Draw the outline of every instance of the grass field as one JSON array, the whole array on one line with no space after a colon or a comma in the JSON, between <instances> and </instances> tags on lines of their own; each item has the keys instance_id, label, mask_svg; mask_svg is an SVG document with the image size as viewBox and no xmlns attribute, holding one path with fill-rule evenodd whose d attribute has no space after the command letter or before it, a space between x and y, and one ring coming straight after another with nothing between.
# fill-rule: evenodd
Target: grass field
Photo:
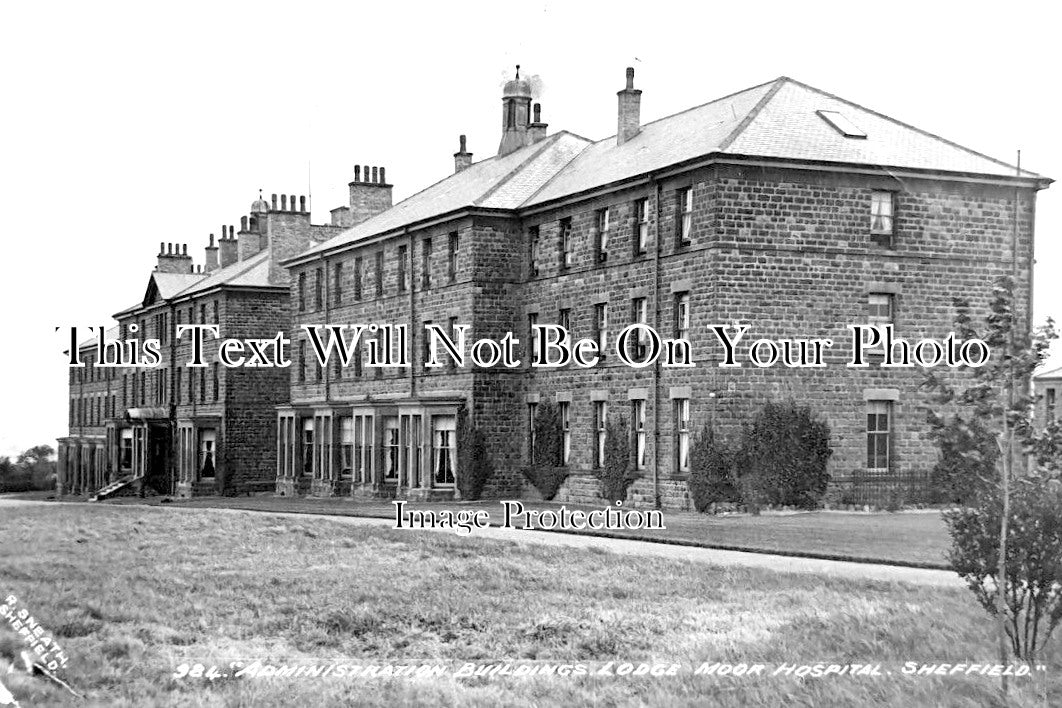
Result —
<instances>
[{"instance_id":1,"label":"grass field","mask_svg":"<svg viewBox=\"0 0 1062 708\"><path fill-rule=\"evenodd\" d=\"M781 574L700 564L380 529L355 528L337 521L184 509L53 505L0 510L0 598L15 593L66 646L71 659L64 677L96 705L401 705L413 703L492 706L593 705L992 705L998 681L980 677L911 677L898 674L901 661L992 663L994 637L982 611L964 591ZM676 677L353 679L176 679L172 671L188 658L221 665L236 656L278 661L340 658L348 662L646 661L800 663L881 663L893 676L805 679L777 676L736 679L692 675L688 670ZM27 705L68 705L68 698L42 681L0 672L0 679ZM1014 705L1041 705L1031 681L1018 680ZM19 645L0 629L0 653L10 653ZM1062 687L1049 670L1047 690L1057 703ZM1057 667L1058 652L1045 656L1047 667Z\"/></svg>"}]
</instances>

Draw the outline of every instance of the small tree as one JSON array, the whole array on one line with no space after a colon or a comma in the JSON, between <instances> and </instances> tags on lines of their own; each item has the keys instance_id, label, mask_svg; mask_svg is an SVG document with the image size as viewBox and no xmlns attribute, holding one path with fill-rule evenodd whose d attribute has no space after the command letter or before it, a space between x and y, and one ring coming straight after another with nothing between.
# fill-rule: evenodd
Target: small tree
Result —
<instances>
[{"instance_id":1,"label":"small tree","mask_svg":"<svg viewBox=\"0 0 1062 708\"><path fill-rule=\"evenodd\" d=\"M831 453L829 425L813 417L810 408L798 406L793 400L783 403L767 403L744 429L738 457L739 479L743 501L755 511L760 503L796 506L802 508L817 508L831 478L825 469Z\"/></svg>"},{"instance_id":2,"label":"small tree","mask_svg":"<svg viewBox=\"0 0 1062 708\"><path fill-rule=\"evenodd\" d=\"M563 433L560 412L557 406L547 401L538 405L533 423L534 435L534 445L531 465L522 470L525 477L539 492L546 501L554 498L568 475L568 471L563 465Z\"/></svg>"},{"instance_id":3,"label":"small tree","mask_svg":"<svg viewBox=\"0 0 1062 708\"><path fill-rule=\"evenodd\" d=\"M696 511L703 512L713 503L738 501L740 498L735 487L732 472L731 455L720 445L716 443L713 429L707 423L696 437L690 450L690 475L688 484Z\"/></svg>"},{"instance_id":4,"label":"small tree","mask_svg":"<svg viewBox=\"0 0 1062 708\"><path fill-rule=\"evenodd\" d=\"M633 468L630 452L629 430L625 416L619 416L617 420L611 418L607 421L603 463L597 475L601 483L601 494L604 499L613 502L626 500L627 492L631 484L638 477Z\"/></svg>"},{"instance_id":5,"label":"small tree","mask_svg":"<svg viewBox=\"0 0 1062 708\"><path fill-rule=\"evenodd\" d=\"M986 428L984 422L976 418L965 420L957 417L944 421L936 421L931 427L931 432L941 450L941 455L930 474L931 498L938 502L962 504L972 501L979 490L994 483L996 466L999 458L999 449L993 436Z\"/></svg>"},{"instance_id":6,"label":"small tree","mask_svg":"<svg viewBox=\"0 0 1062 708\"><path fill-rule=\"evenodd\" d=\"M457 482L463 499L476 500L480 498L487 482L493 474L493 466L490 460L485 437L470 421L466 410L462 408L459 413L457 426L458 466Z\"/></svg>"},{"instance_id":7,"label":"small tree","mask_svg":"<svg viewBox=\"0 0 1062 708\"><path fill-rule=\"evenodd\" d=\"M1056 338L1052 321L1032 332L1020 322L1014 307L1014 284L1008 276L995 282L982 337L975 328L966 301L956 300L955 330L963 340L980 338L991 348L991 356L958 386L940 376L929 374L926 381L935 405L948 411L945 415L927 407L927 414L943 456L963 455L966 465L977 474L985 474L990 463L995 470L977 486L966 507L947 511L944 515L952 540L950 556L954 569L963 577L982 605L997 620L1000 661L1007 664L1009 653L1032 662L1062 615L1060 535L1057 518L1062 504L1056 471L1062 461L1058 432L1051 428L1039 435L1033 427L1029 377L1046 357L1050 342ZM1017 475L1014 470L1023 449L1032 453L1035 464ZM985 446L968 442L976 434L987 436L997 448L993 454ZM1001 682L1002 691L1008 690L1005 675Z\"/></svg>"}]
</instances>

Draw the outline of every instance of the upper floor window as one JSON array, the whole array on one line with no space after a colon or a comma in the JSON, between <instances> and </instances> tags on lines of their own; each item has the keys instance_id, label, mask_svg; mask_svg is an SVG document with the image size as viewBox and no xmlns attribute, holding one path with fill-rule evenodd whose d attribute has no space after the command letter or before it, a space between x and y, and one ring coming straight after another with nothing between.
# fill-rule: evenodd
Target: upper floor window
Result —
<instances>
[{"instance_id":1,"label":"upper floor window","mask_svg":"<svg viewBox=\"0 0 1062 708\"><path fill-rule=\"evenodd\" d=\"M635 461L635 469L640 470L646 469L647 430L646 425L646 401L642 399L631 400L632 410L631 422L633 437L633 450Z\"/></svg>"},{"instance_id":2,"label":"upper floor window","mask_svg":"<svg viewBox=\"0 0 1062 708\"><path fill-rule=\"evenodd\" d=\"M451 232L448 237L448 277L450 282L455 282L457 275L457 269L459 250L459 238L457 232Z\"/></svg>"},{"instance_id":3,"label":"upper floor window","mask_svg":"<svg viewBox=\"0 0 1062 708\"><path fill-rule=\"evenodd\" d=\"M603 356L606 350L608 335L608 307L607 303L598 303L594 307L595 338L598 344L599 349L599 353Z\"/></svg>"},{"instance_id":4,"label":"upper floor window","mask_svg":"<svg viewBox=\"0 0 1062 708\"><path fill-rule=\"evenodd\" d=\"M564 329L568 334L568 336L571 336L572 327L571 316L571 308L562 308L559 310L558 325Z\"/></svg>"},{"instance_id":5,"label":"upper floor window","mask_svg":"<svg viewBox=\"0 0 1062 708\"><path fill-rule=\"evenodd\" d=\"M691 242L692 234L693 198L693 191L692 186L679 191L679 206L678 239L679 245L687 245Z\"/></svg>"},{"instance_id":6,"label":"upper floor window","mask_svg":"<svg viewBox=\"0 0 1062 708\"><path fill-rule=\"evenodd\" d=\"M407 270L408 248L405 244L398 247L398 290L403 293L407 288Z\"/></svg>"},{"instance_id":7,"label":"upper floor window","mask_svg":"<svg viewBox=\"0 0 1062 708\"><path fill-rule=\"evenodd\" d=\"M872 241L881 245L891 245L892 238L894 231L894 212L893 193L886 191L874 191L871 195L871 210L870 229Z\"/></svg>"},{"instance_id":8,"label":"upper floor window","mask_svg":"<svg viewBox=\"0 0 1062 708\"><path fill-rule=\"evenodd\" d=\"M634 251L635 255L641 255L647 252L649 240L649 198L645 198L635 201L635 228Z\"/></svg>"},{"instance_id":9,"label":"upper floor window","mask_svg":"<svg viewBox=\"0 0 1062 708\"><path fill-rule=\"evenodd\" d=\"M298 301L298 312L305 312L306 308L305 299L306 277L305 272L300 272L298 276L298 291L297 295ZM190 322L192 318L191 315L192 310L190 310Z\"/></svg>"},{"instance_id":10,"label":"upper floor window","mask_svg":"<svg viewBox=\"0 0 1062 708\"><path fill-rule=\"evenodd\" d=\"M318 267L315 271L315 286L314 297L315 311L318 311L322 309L323 299L323 269Z\"/></svg>"},{"instance_id":11,"label":"upper floor window","mask_svg":"<svg viewBox=\"0 0 1062 708\"><path fill-rule=\"evenodd\" d=\"M601 208L597 213L597 262L605 262L607 259L608 248L610 239L611 216L609 207Z\"/></svg>"},{"instance_id":12,"label":"upper floor window","mask_svg":"<svg viewBox=\"0 0 1062 708\"><path fill-rule=\"evenodd\" d=\"M538 324L538 313L528 313L528 326L529 338L531 342L532 360L534 361L538 361L540 356L540 351L538 335L536 331L536 328Z\"/></svg>"},{"instance_id":13,"label":"upper floor window","mask_svg":"<svg viewBox=\"0 0 1062 708\"><path fill-rule=\"evenodd\" d=\"M431 237L422 239L422 287L426 289L431 287L431 264L432 242Z\"/></svg>"},{"instance_id":14,"label":"upper floor window","mask_svg":"<svg viewBox=\"0 0 1062 708\"><path fill-rule=\"evenodd\" d=\"M382 250L375 253L375 280L376 284L375 288L376 296L380 298L383 294L384 262L384 254Z\"/></svg>"},{"instance_id":15,"label":"upper floor window","mask_svg":"<svg viewBox=\"0 0 1062 708\"><path fill-rule=\"evenodd\" d=\"M641 297L632 299L631 324L648 324L648 299L644 297ZM634 360L641 360L645 355L648 342L648 335L645 328L640 328L635 337L630 338L631 355Z\"/></svg>"},{"instance_id":16,"label":"upper floor window","mask_svg":"<svg viewBox=\"0 0 1062 708\"><path fill-rule=\"evenodd\" d=\"M605 453L607 434L607 402L603 401L593 401L594 413L594 432L595 438L594 461L594 465L597 469L603 467L605 462Z\"/></svg>"},{"instance_id":17,"label":"upper floor window","mask_svg":"<svg viewBox=\"0 0 1062 708\"><path fill-rule=\"evenodd\" d=\"M540 246L539 239L539 226L533 226L529 228L529 251L528 255L529 261L529 272L531 277L537 276L539 272L538 266L539 260L539 250Z\"/></svg>"},{"instance_id":18,"label":"upper floor window","mask_svg":"<svg viewBox=\"0 0 1062 708\"><path fill-rule=\"evenodd\" d=\"M676 339L689 339L690 323L690 297L688 292L675 293L674 308L674 333Z\"/></svg>"},{"instance_id":19,"label":"upper floor window","mask_svg":"<svg viewBox=\"0 0 1062 708\"><path fill-rule=\"evenodd\" d=\"M570 268L573 264L574 258L574 251L572 237L572 223L571 218L560 219L559 231L560 235L561 261L561 267L564 269Z\"/></svg>"},{"instance_id":20,"label":"upper floor window","mask_svg":"<svg viewBox=\"0 0 1062 708\"><path fill-rule=\"evenodd\" d=\"M868 322L876 326L892 324L894 315L893 296L891 293L875 293L873 292L868 294Z\"/></svg>"},{"instance_id":21,"label":"upper floor window","mask_svg":"<svg viewBox=\"0 0 1062 708\"><path fill-rule=\"evenodd\" d=\"M363 260L361 256L355 258L354 263L354 296L355 300L360 300L362 297L362 282Z\"/></svg>"},{"instance_id":22,"label":"upper floor window","mask_svg":"<svg viewBox=\"0 0 1062 708\"><path fill-rule=\"evenodd\" d=\"M343 264L341 261L334 264L333 302L337 306L342 304L342 290Z\"/></svg>"},{"instance_id":23,"label":"upper floor window","mask_svg":"<svg viewBox=\"0 0 1062 708\"><path fill-rule=\"evenodd\" d=\"M674 402L674 426L675 448L676 455L675 462L678 472L689 472L690 435L691 431L690 402L689 398L676 398Z\"/></svg>"},{"instance_id":24,"label":"upper floor window","mask_svg":"<svg viewBox=\"0 0 1062 708\"><path fill-rule=\"evenodd\" d=\"M1052 422L1055 420L1056 412L1056 388L1047 388L1045 391L1045 406L1046 418L1048 422Z\"/></svg>"}]
</instances>

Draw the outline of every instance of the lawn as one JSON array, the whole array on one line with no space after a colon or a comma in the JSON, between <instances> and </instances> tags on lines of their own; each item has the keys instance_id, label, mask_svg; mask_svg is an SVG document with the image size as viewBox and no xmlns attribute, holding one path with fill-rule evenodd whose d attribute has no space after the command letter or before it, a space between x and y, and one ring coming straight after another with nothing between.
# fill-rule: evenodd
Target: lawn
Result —
<instances>
[{"instance_id":1,"label":"lawn","mask_svg":"<svg viewBox=\"0 0 1062 708\"><path fill-rule=\"evenodd\" d=\"M773 552L831 558L846 558L927 567L947 567L945 554L950 541L939 511L859 513L824 511L753 516L745 514L715 515L664 511L666 531L645 530L627 531L622 534L632 538L654 538L675 542L734 549ZM297 511L343 515L371 515L393 518L394 510L387 502L356 502L346 499L283 498L269 495L251 497L202 497L179 504L193 506L218 506L281 511ZM496 500L473 503L414 505L418 508L486 508L496 514L500 508ZM527 508L556 508L556 504L523 502ZM567 505L571 508L591 508Z\"/></svg>"},{"instance_id":2,"label":"lawn","mask_svg":"<svg viewBox=\"0 0 1062 708\"><path fill-rule=\"evenodd\" d=\"M414 703L487 706L598 705L988 705L995 699L997 681L983 676L913 677L899 674L902 661L990 663L995 652L991 627L966 591L778 573L433 534L353 527L340 521L187 509L53 504L0 510L0 599L14 593L66 647L71 660L63 676L95 704L127 706L178 705L402 705ZM286 662L337 659L350 663L554 661L668 661L687 667L677 677L609 676L456 679L451 675L419 679L283 678L174 679L175 667L188 660L223 666L236 657ZM716 661L760 663L880 663L887 676L807 679L771 675L740 679L693 675L689 668ZM43 683L0 671L0 679L27 705L66 705L69 697ZM1015 705L1039 705L1031 681L1016 680ZM0 628L0 653L11 654L19 645ZM1062 686L1048 670L1048 695L1062 696ZM1052 650L1044 663L1055 668L1060 655Z\"/></svg>"}]
</instances>

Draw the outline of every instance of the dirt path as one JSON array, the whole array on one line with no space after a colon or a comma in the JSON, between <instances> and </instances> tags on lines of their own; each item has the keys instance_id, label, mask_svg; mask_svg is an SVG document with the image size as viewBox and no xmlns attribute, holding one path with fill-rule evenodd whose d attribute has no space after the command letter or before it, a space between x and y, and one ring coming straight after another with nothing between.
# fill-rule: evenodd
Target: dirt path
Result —
<instances>
[{"instance_id":1,"label":"dirt path","mask_svg":"<svg viewBox=\"0 0 1062 708\"><path fill-rule=\"evenodd\" d=\"M904 582L921 585L949 587L963 587L963 581L953 572L831 560L822 560L756 553L671 545L594 536L492 527L475 530L471 537L514 542L587 549L599 549L624 555L649 556L721 566L760 568L782 572L815 573L841 578ZM294 519L319 518L356 526L393 527L393 521L388 519L270 511L250 511L236 509L167 507L179 513L204 513L267 514ZM30 506L54 506L53 502L0 498L0 509ZM444 533L453 535L453 531L441 529L423 529L407 533ZM107 505L107 508L137 508L140 504Z\"/></svg>"}]
</instances>

